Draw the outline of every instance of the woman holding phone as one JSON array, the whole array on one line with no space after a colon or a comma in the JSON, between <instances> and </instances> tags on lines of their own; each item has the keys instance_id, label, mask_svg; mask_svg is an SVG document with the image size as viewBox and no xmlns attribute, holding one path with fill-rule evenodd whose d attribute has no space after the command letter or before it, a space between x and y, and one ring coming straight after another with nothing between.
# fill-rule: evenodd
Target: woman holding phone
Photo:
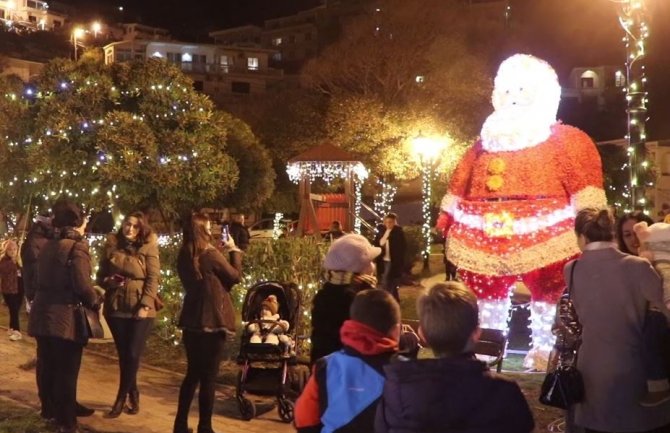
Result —
<instances>
[{"instance_id":1,"label":"woman holding phone","mask_svg":"<svg viewBox=\"0 0 670 433\"><path fill-rule=\"evenodd\" d=\"M141 212L133 212L124 219L121 227L117 233L109 234L97 276L97 282L105 291L104 313L113 336L119 358L120 378L116 399L107 417L116 419L125 410L128 414L133 415L139 413L139 393L136 380L142 353L157 311L161 304L157 296L160 268L157 238Z\"/></svg>"}]
</instances>

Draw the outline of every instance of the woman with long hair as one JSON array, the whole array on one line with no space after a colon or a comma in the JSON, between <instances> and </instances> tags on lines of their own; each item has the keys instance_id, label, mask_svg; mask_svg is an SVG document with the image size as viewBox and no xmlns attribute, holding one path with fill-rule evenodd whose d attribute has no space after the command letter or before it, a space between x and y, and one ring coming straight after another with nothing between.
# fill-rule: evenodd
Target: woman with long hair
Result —
<instances>
[{"instance_id":1,"label":"woman with long hair","mask_svg":"<svg viewBox=\"0 0 670 433\"><path fill-rule=\"evenodd\" d=\"M157 238L141 212L134 212L125 217L119 231L108 236L104 252L97 275L97 283L105 289L104 313L113 336L118 355L120 374L119 386L116 398L111 410L106 416L112 418L118 417L124 409L131 415L139 413L139 391L137 385L137 377L141 356L145 348L147 339L160 304L157 296L160 270L159 255Z\"/></svg>"},{"instance_id":2,"label":"woman with long hair","mask_svg":"<svg viewBox=\"0 0 670 433\"><path fill-rule=\"evenodd\" d=\"M21 279L21 269L18 260L18 248L17 244L14 240L8 239L2 243L0 251L0 287L4 301L8 308L10 317L9 321L8 336L11 341L16 341L22 338L19 322L19 314L23 299L23 287Z\"/></svg>"},{"instance_id":3,"label":"woman with long hair","mask_svg":"<svg viewBox=\"0 0 670 433\"><path fill-rule=\"evenodd\" d=\"M644 343L643 330L648 303L663 308L661 279L647 260L620 252L614 241L615 224L609 210L586 208L578 212L575 222L575 230L582 253L580 258L567 264L564 271L565 280L571 285L571 296L582 330L582 340L577 359L577 368L583 376L586 399L574 406L575 423L585 428L587 432L661 432L670 427L670 404L660 405L656 407L642 407L640 402L647 389L644 361Z\"/></svg>"},{"instance_id":4,"label":"woman with long hair","mask_svg":"<svg viewBox=\"0 0 670 433\"><path fill-rule=\"evenodd\" d=\"M188 433L188 413L197 387L199 386L199 414L198 433L213 433L211 421L214 401L215 381L222 355L226 334L235 332L235 314L230 293L232 286L241 280L241 253L231 238L224 243L224 255L212 246L211 224L206 214L194 213L185 224L183 230L183 243L178 256L178 274L186 293L178 325L183 331L183 342L187 357L187 372L180 389L178 408L174 424L174 433ZM231 263L226 259L226 255L230 257Z\"/></svg>"}]
</instances>

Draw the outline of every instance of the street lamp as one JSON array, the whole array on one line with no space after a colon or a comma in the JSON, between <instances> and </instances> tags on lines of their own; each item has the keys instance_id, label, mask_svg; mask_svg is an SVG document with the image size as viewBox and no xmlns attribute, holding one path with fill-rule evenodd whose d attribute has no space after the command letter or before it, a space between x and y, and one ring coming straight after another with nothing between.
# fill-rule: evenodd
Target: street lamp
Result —
<instances>
[{"instance_id":1,"label":"street lamp","mask_svg":"<svg viewBox=\"0 0 670 433\"><path fill-rule=\"evenodd\" d=\"M421 167L422 179L422 215L423 219L422 230L422 235L424 242L424 247L422 251L423 263L423 270L429 270L429 263L431 239L431 210L430 203L432 192L431 182L433 175L433 166L443 146L442 141L435 138L424 136L420 131L419 135L412 140L413 150L419 157Z\"/></svg>"},{"instance_id":2,"label":"street lamp","mask_svg":"<svg viewBox=\"0 0 670 433\"><path fill-rule=\"evenodd\" d=\"M91 26L91 30L93 33L95 38L97 39L98 34L101 32L102 28L102 26L100 22L96 21L94 22L93 22Z\"/></svg>"},{"instance_id":3,"label":"street lamp","mask_svg":"<svg viewBox=\"0 0 670 433\"><path fill-rule=\"evenodd\" d=\"M84 36L85 32L84 28L76 27L78 28L74 28L72 34L74 50L74 61L76 62L78 58L78 51L77 49L78 39L80 39Z\"/></svg>"}]
</instances>

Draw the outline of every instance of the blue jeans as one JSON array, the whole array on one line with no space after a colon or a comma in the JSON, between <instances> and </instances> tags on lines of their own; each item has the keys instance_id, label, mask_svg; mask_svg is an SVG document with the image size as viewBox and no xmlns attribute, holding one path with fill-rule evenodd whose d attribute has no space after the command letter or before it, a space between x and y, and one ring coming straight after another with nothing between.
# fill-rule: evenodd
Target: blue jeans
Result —
<instances>
[{"instance_id":1,"label":"blue jeans","mask_svg":"<svg viewBox=\"0 0 670 433\"><path fill-rule=\"evenodd\" d=\"M663 354L663 347L664 339L668 331L668 326L665 316L659 311L648 310L646 314L643 330L643 339L644 343L643 358L645 372L647 380L660 380L667 379L668 375Z\"/></svg>"}]
</instances>

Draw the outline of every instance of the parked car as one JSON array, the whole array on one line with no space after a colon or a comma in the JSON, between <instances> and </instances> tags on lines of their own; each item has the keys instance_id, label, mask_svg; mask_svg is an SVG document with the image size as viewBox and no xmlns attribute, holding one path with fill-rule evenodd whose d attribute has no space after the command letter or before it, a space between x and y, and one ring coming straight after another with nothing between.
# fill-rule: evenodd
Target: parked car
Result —
<instances>
[{"instance_id":1,"label":"parked car","mask_svg":"<svg viewBox=\"0 0 670 433\"><path fill-rule=\"evenodd\" d=\"M274 234L274 218L265 218L267 219L262 219L249 226L250 240L272 239ZM280 228L280 233L279 237L283 237L286 236L294 231L298 221L288 220L286 219L281 221Z\"/></svg>"}]
</instances>

